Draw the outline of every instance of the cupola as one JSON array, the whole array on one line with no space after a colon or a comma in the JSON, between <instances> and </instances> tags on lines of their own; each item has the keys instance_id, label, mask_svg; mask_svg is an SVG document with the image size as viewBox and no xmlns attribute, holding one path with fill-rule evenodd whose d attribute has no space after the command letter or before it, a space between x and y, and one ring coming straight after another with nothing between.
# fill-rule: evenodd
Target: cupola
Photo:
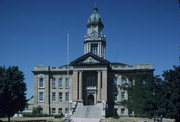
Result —
<instances>
[{"instance_id":1,"label":"cupola","mask_svg":"<svg viewBox=\"0 0 180 122\"><path fill-rule=\"evenodd\" d=\"M87 28L87 33L84 38L84 54L91 53L98 56L102 58L105 58L106 39L106 38L102 31L104 27L104 24L103 24L101 16L98 13L98 9L95 4L92 10L93 10L93 12L88 19Z\"/></svg>"},{"instance_id":2,"label":"cupola","mask_svg":"<svg viewBox=\"0 0 180 122\"><path fill-rule=\"evenodd\" d=\"M104 27L101 16L98 14L98 9L95 4L93 10L92 8L93 12L88 19L87 26L87 27L94 26L98 25L99 26L102 28Z\"/></svg>"}]
</instances>

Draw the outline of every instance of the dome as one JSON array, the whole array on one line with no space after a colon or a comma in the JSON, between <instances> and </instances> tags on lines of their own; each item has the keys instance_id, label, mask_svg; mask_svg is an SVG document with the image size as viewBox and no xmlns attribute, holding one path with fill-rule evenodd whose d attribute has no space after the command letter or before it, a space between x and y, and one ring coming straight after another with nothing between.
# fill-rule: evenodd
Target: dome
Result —
<instances>
[{"instance_id":1,"label":"dome","mask_svg":"<svg viewBox=\"0 0 180 122\"><path fill-rule=\"evenodd\" d=\"M96 7L94 7L93 10L93 12L88 19L87 26L88 27L90 27L92 25L98 25L102 27L104 27L104 25L103 25L101 16L96 12L98 12L98 8Z\"/></svg>"}]
</instances>

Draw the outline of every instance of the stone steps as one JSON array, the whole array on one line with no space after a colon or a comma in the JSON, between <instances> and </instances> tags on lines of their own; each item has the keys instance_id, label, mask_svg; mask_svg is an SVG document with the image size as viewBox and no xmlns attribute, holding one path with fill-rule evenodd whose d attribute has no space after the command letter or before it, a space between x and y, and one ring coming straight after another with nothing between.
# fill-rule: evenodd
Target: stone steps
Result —
<instances>
[{"instance_id":1,"label":"stone steps","mask_svg":"<svg viewBox=\"0 0 180 122\"><path fill-rule=\"evenodd\" d=\"M94 119L95 119L99 122L99 121L102 116L102 112L103 108L102 109L102 104L98 104L94 105L83 106L82 104L78 104L75 112L72 116L72 118L75 118L72 120L78 119L79 121L84 118L86 120L90 119L89 120L89 122Z\"/></svg>"}]
</instances>

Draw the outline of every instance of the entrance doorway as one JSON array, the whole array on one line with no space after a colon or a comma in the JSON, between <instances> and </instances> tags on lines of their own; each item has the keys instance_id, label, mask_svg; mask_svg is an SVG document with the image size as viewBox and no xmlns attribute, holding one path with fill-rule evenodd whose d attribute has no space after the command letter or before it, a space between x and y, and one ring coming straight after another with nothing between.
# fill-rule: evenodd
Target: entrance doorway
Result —
<instances>
[{"instance_id":1,"label":"entrance doorway","mask_svg":"<svg viewBox=\"0 0 180 122\"><path fill-rule=\"evenodd\" d=\"M90 94L90 96L89 94L87 100L88 104L89 105L94 105L94 95Z\"/></svg>"}]
</instances>

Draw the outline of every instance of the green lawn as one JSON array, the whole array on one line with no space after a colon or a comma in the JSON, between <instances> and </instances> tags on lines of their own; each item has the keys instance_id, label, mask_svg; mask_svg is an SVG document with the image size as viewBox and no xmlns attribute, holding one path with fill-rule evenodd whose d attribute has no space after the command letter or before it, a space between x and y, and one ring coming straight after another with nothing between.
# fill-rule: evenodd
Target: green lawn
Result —
<instances>
[{"instance_id":1,"label":"green lawn","mask_svg":"<svg viewBox=\"0 0 180 122\"><path fill-rule=\"evenodd\" d=\"M127 117L120 117L119 119L109 118L101 119L101 122L138 122L142 121L153 122L155 121L153 119L143 118ZM63 122L64 118L60 118L48 117L11 117L11 121L19 121L34 120L46 120L56 122ZM172 119L167 119L163 118L163 122L173 122L176 120ZM1 121L8 121L8 119L6 118L0 118Z\"/></svg>"},{"instance_id":2,"label":"green lawn","mask_svg":"<svg viewBox=\"0 0 180 122\"><path fill-rule=\"evenodd\" d=\"M57 122L63 122L63 118L59 118L49 117L11 117L11 121L20 121L33 120L45 120ZM0 118L0 120L4 121L8 121L8 118Z\"/></svg>"},{"instance_id":3,"label":"green lawn","mask_svg":"<svg viewBox=\"0 0 180 122\"><path fill-rule=\"evenodd\" d=\"M154 122L154 119L145 118L131 117L121 117L117 119L113 118L106 118L101 120L101 122L140 122L140 121L144 122L145 121L150 122ZM163 122L173 122L176 120L172 119L169 119L163 118Z\"/></svg>"}]
</instances>

